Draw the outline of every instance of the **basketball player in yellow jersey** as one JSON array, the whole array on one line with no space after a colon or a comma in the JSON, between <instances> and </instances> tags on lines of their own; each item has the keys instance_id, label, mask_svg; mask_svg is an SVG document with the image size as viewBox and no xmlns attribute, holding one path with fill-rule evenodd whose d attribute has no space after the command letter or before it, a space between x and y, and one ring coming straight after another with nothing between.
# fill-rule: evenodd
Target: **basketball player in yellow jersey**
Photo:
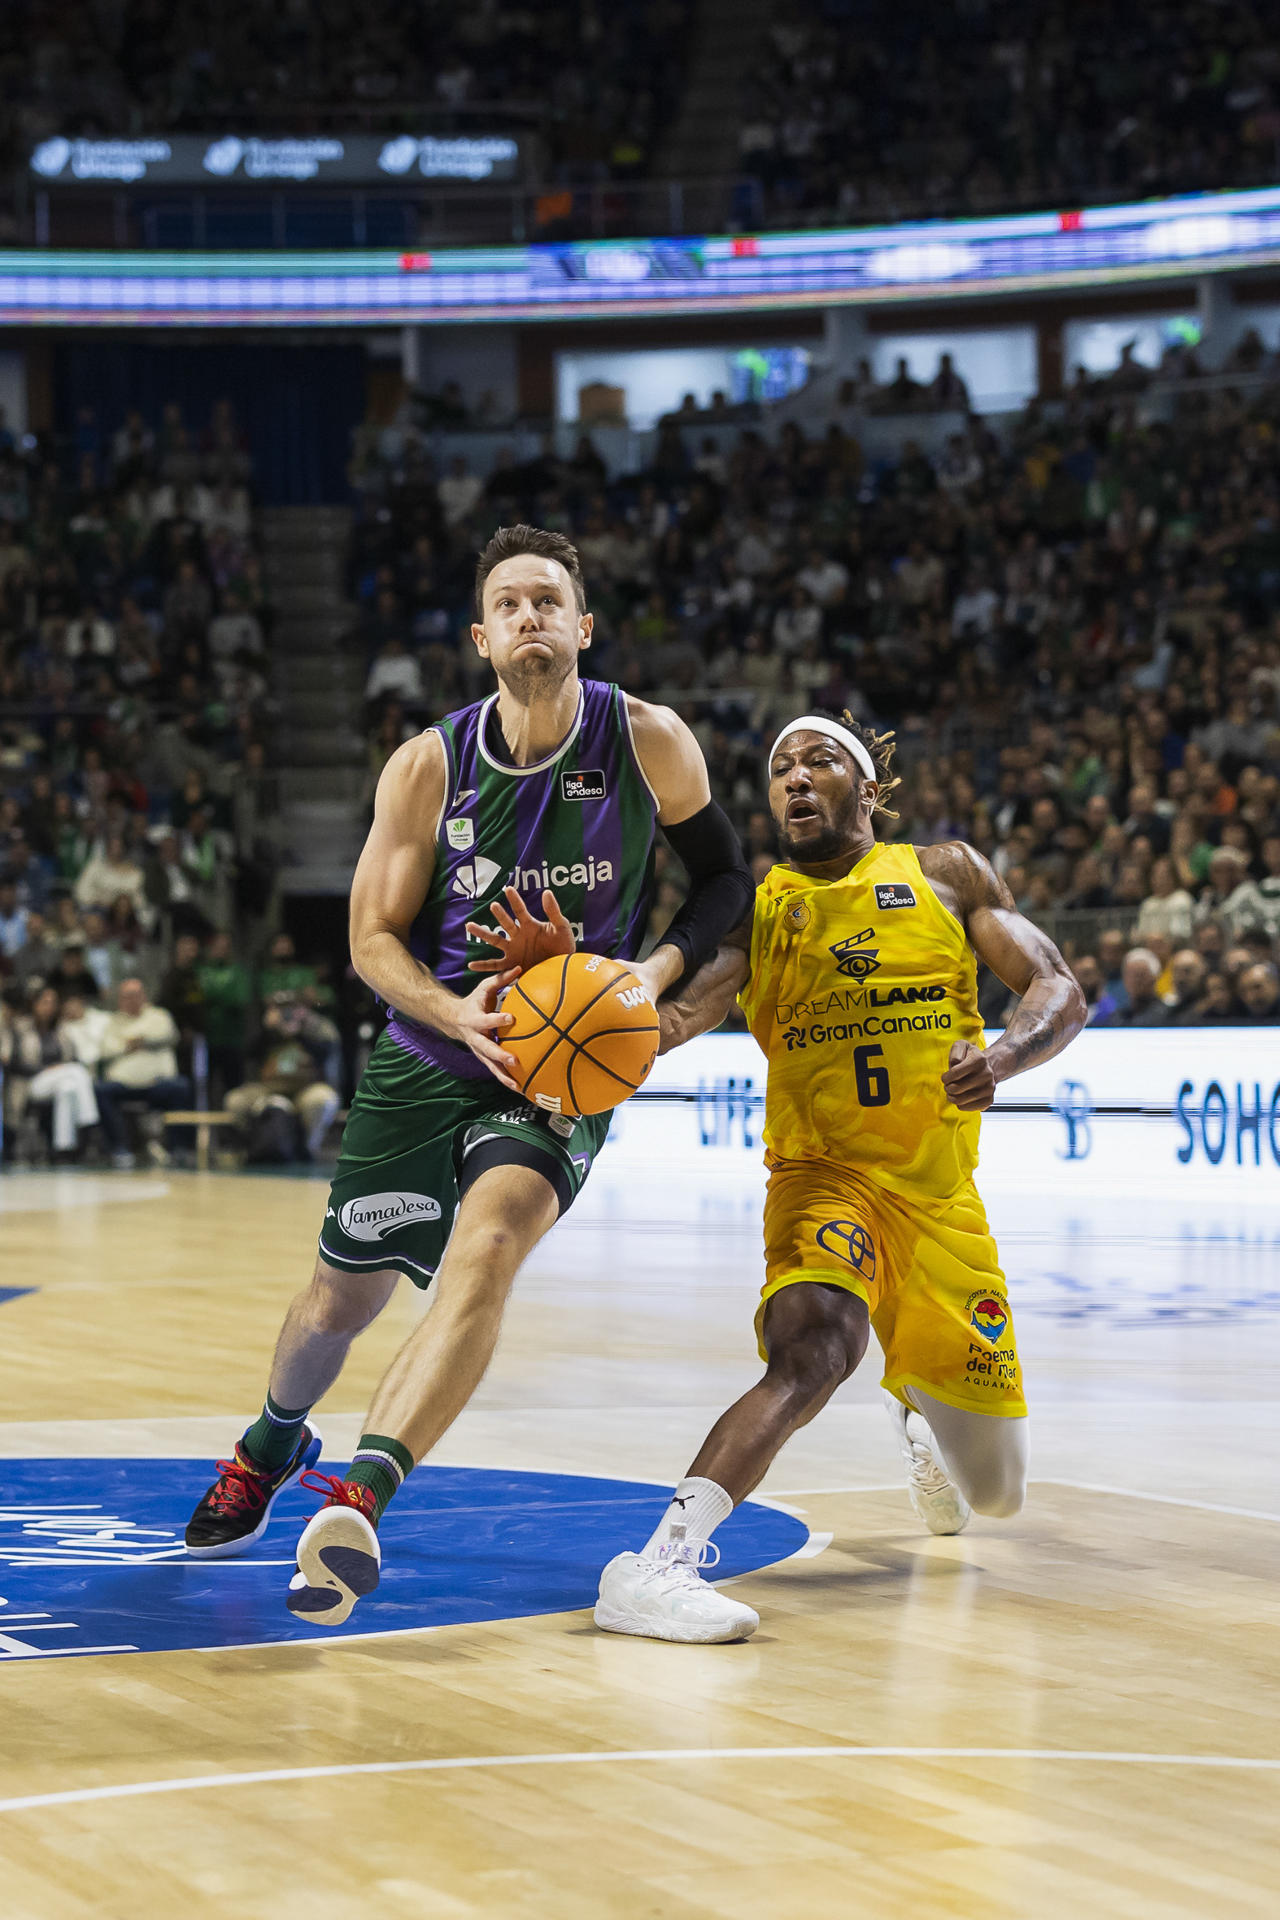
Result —
<instances>
[{"instance_id":1,"label":"basketball player in yellow jersey","mask_svg":"<svg viewBox=\"0 0 1280 1920\"><path fill-rule=\"evenodd\" d=\"M1020 1510L1027 1471L1026 1409L1005 1282L974 1181L980 1119L1001 1081L1060 1052L1086 1021L1084 997L1052 941L1016 911L1010 892L982 855L960 842L921 848L876 842L871 817L888 811L893 739L819 714L797 718L779 736L769 760L769 800L784 857L758 888L753 915L660 1011L665 1050L721 1023L736 994L768 1062L766 1109L765 1284L755 1326L766 1373L714 1426L644 1552L618 1555L603 1572L595 1622L613 1631L703 1643L749 1636L759 1622L753 1610L701 1580L713 1530L757 1484L790 1434L811 1420L862 1359L873 1327L885 1356L883 1384L917 1514L934 1533L960 1532L972 1511L1003 1518ZM976 996L976 959L982 959L1022 999L1003 1036L985 1052Z\"/></svg>"}]
</instances>

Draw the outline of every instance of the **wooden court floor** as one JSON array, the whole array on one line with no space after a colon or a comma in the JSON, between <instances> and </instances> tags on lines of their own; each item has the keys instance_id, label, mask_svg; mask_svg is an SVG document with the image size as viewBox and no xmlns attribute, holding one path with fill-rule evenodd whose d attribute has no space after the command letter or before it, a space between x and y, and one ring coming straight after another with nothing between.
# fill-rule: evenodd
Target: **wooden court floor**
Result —
<instances>
[{"instance_id":1,"label":"wooden court floor","mask_svg":"<svg viewBox=\"0 0 1280 1920\"><path fill-rule=\"evenodd\" d=\"M935 1914L987 1920L1196 1920L1280 1914L1280 1727L1277 1722L1280 1538L1272 1325L1111 1330L1104 1341L1030 1314L1019 1324L1038 1426L1031 1498L1020 1518L935 1541L913 1522L868 1371L780 1459L764 1491L811 1530L800 1555L742 1577L736 1589L762 1612L760 1633L744 1646L687 1649L597 1634L585 1610L497 1620L340 1640L64 1658L9 1653L0 1609L0 1920L478 1916L515 1920L746 1920ZM309 1182L208 1175L102 1179L8 1175L0 1186L0 1287L33 1289L0 1304L0 1480L69 1458L200 1459L224 1452L260 1398L265 1359L288 1294L305 1273L324 1188ZM746 1221L682 1219L678 1196L629 1203L603 1189L594 1213L569 1217L523 1275L493 1372L439 1455L446 1464L673 1481L714 1412L754 1373L748 1331L757 1275ZM355 1436L368 1390L422 1302L406 1288L358 1348L321 1417L334 1456Z\"/></svg>"}]
</instances>

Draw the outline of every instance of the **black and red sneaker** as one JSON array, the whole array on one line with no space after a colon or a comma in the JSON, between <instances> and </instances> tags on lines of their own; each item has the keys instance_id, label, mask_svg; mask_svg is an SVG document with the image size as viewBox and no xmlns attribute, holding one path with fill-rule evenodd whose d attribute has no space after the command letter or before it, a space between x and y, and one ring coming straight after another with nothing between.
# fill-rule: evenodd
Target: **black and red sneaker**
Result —
<instances>
[{"instance_id":1,"label":"black and red sneaker","mask_svg":"<svg viewBox=\"0 0 1280 1920\"><path fill-rule=\"evenodd\" d=\"M379 1585L381 1556L375 1521L376 1501L372 1488L332 1476L308 1472L302 1476L302 1486L327 1495L323 1508L311 1518L298 1543L297 1566L286 1597L286 1605L294 1613L323 1626L343 1625L357 1602Z\"/></svg>"},{"instance_id":2,"label":"black and red sneaker","mask_svg":"<svg viewBox=\"0 0 1280 1920\"><path fill-rule=\"evenodd\" d=\"M197 1558L233 1557L257 1541L265 1533L274 1501L290 1483L320 1458L322 1439L315 1429L305 1424L295 1452L283 1466L272 1471L259 1466L237 1440L234 1460L216 1462L219 1477L197 1505L186 1528L185 1542L188 1555Z\"/></svg>"}]
</instances>

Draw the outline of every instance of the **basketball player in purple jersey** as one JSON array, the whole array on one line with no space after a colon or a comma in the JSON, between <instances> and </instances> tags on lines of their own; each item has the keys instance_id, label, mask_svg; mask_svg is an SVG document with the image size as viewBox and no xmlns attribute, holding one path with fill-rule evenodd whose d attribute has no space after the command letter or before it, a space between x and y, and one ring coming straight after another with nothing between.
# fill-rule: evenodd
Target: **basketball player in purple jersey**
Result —
<instances>
[{"instance_id":1,"label":"basketball player in purple jersey","mask_svg":"<svg viewBox=\"0 0 1280 1920\"><path fill-rule=\"evenodd\" d=\"M750 907L754 887L732 827L711 797L704 760L693 735L675 714L578 675L592 632L576 548L558 534L520 525L499 530L478 559L473 642L497 673L497 692L406 742L387 763L351 891L350 941L354 967L391 1011L354 1097L326 1210L312 1280L290 1305L273 1360L265 1404L193 1513L185 1539L194 1557L233 1556L262 1535L277 1494L320 1456L309 1410L337 1379L352 1340L384 1309L402 1273L437 1298L380 1383L347 1477L306 1475L326 1501L303 1533L287 1604L305 1618L336 1627L379 1579L378 1523L390 1497L468 1403L493 1355L506 1298L524 1259L577 1194L608 1129L608 1114L570 1121L525 1103L512 1079L497 996L527 963L575 947L629 960L653 1000L696 970ZM652 892L656 824L691 873L690 895L654 953L637 962Z\"/></svg>"}]
</instances>

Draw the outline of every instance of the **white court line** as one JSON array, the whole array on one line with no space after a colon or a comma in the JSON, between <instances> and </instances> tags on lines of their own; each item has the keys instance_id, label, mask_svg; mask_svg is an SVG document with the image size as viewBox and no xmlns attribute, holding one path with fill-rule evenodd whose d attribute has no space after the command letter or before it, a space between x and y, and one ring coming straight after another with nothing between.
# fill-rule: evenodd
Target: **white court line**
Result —
<instances>
[{"instance_id":1,"label":"white court line","mask_svg":"<svg viewBox=\"0 0 1280 1920\"><path fill-rule=\"evenodd\" d=\"M805 1543L787 1558L791 1560L804 1560L816 1558L832 1544L835 1535L830 1532L812 1532ZM785 1564L785 1561L774 1564ZM762 1572L768 1569L757 1569ZM737 1576L743 1578L748 1576Z\"/></svg>"},{"instance_id":2,"label":"white court line","mask_svg":"<svg viewBox=\"0 0 1280 1920\"><path fill-rule=\"evenodd\" d=\"M1280 1513L1192 1500L1132 1489L1095 1483L1084 1483L1057 1477L1037 1476L1028 1483L1030 1487L1053 1486L1163 1504L1200 1511L1207 1511L1234 1517L1242 1517L1280 1524ZM830 1495L842 1495L899 1491L905 1488L905 1480L890 1486L856 1486L828 1487L788 1490L777 1496L754 1496L758 1499L770 1498L792 1500Z\"/></svg>"},{"instance_id":3,"label":"white court line","mask_svg":"<svg viewBox=\"0 0 1280 1920\"><path fill-rule=\"evenodd\" d=\"M905 1473L903 1479L890 1484L808 1488L800 1490L785 1490L779 1494L757 1494L752 1497L758 1500L792 1500L836 1494L901 1492L906 1490Z\"/></svg>"},{"instance_id":4,"label":"white court line","mask_svg":"<svg viewBox=\"0 0 1280 1920\"><path fill-rule=\"evenodd\" d=\"M860 1759L1013 1761L1022 1763L1061 1762L1088 1765L1156 1766L1245 1771L1280 1771L1280 1758L1049 1749L1010 1749L975 1747L905 1747L801 1746L667 1749L474 1756L343 1764L185 1777L73 1789L0 1800L0 1814L126 1798L290 1782L457 1770L550 1766L702 1761Z\"/></svg>"},{"instance_id":5,"label":"white court line","mask_svg":"<svg viewBox=\"0 0 1280 1920\"><path fill-rule=\"evenodd\" d=\"M1202 1511L1207 1511L1235 1517L1243 1517L1280 1524L1280 1513L1249 1509L1203 1501L1198 1501L1107 1485L1046 1477L1040 1479L1038 1484L1071 1488L1075 1490L1088 1491Z\"/></svg>"}]
</instances>

